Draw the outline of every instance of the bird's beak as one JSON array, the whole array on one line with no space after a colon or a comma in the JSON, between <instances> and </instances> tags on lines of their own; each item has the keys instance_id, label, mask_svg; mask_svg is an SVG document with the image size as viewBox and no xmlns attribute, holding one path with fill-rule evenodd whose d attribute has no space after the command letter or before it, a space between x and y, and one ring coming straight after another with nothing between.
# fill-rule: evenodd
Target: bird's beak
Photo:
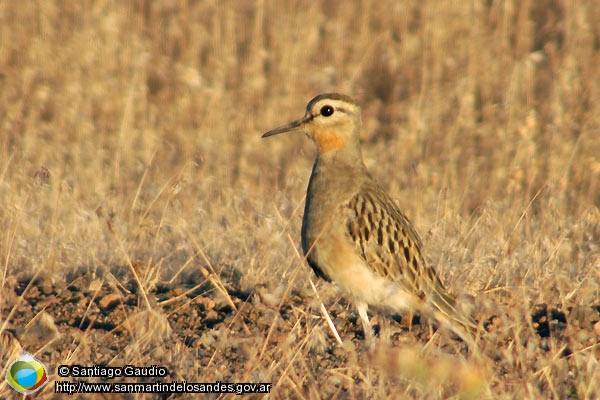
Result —
<instances>
[{"instance_id":1,"label":"bird's beak","mask_svg":"<svg viewBox=\"0 0 600 400\"><path fill-rule=\"evenodd\" d=\"M305 123L311 120L311 118L309 115L305 115L304 117L298 120L289 123L269 131L263 134L261 138L264 138L282 133L300 130Z\"/></svg>"}]
</instances>

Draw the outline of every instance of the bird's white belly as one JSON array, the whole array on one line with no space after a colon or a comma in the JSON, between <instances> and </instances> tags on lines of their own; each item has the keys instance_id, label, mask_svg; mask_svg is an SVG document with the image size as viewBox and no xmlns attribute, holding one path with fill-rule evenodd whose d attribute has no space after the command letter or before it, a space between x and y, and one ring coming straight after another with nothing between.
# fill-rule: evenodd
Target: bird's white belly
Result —
<instances>
[{"instance_id":1,"label":"bird's white belly","mask_svg":"<svg viewBox=\"0 0 600 400\"><path fill-rule=\"evenodd\" d=\"M378 273L374 268L370 267L360 255L358 245L348 237L345 224L335 222L344 221L347 217L342 214L334 213L329 215L328 223L309 225L312 229L308 229L308 243L314 243L312 258L322 271L352 297L355 302L392 309L397 312L409 309L421 309L421 302L419 297L406 288L401 282L395 281Z\"/></svg>"},{"instance_id":2,"label":"bird's white belly","mask_svg":"<svg viewBox=\"0 0 600 400\"><path fill-rule=\"evenodd\" d=\"M337 276L333 278L338 284L358 301L374 306L391 308L396 311L400 311L410 309L416 306L415 302L417 298L405 290L399 282L394 282L374 272L361 261L345 266L347 267L339 271Z\"/></svg>"},{"instance_id":3,"label":"bird's white belly","mask_svg":"<svg viewBox=\"0 0 600 400\"><path fill-rule=\"evenodd\" d=\"M377 273L366 265L353 247L345 243L334 243L326 249L317 247L318 257L318 264L323 267L324 272L358 303L365 303L369 305L390 308L396 311L418 308L420 303L418 297L406 290L400 282L395 282Z\"/></svg>"}]
</instances>

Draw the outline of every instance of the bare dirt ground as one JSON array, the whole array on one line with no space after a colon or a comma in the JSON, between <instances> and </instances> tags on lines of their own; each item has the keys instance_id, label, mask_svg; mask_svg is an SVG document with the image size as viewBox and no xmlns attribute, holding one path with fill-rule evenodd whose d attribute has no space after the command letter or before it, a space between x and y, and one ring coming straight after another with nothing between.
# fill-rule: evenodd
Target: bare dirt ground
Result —
<instances>
[{"instance_id":1,"label":"bare dirt ground","mask_svg":"<svg viewBox=\"0 0 600 400\"><path fill-rule=\"evenodd\" d=\"M595 0L435 2L381 0L352 3L333 1L48 1L38 2L0 1L0 244L0 376L26 350L47 366L51 381L32 398L57 398L56 381L77 380L89 383L128 382L270 383L268 398L394 398L600 399L600 68L600 8ZM371 313L378 337L373 346L366 342L353 304L331 284L317 281L298 251L301 217L314 148L304 135L284 135L268 141L259 139L263 132L301 116L308 99L331 90L353 95L363 108L362 148L366 166L412 220L443 282L480 323L475 350L415 316ZM165 377L95 378L59 377L60 364L92 367L161 366L169 370ZM126 398L191 398L194 394L136 394ZM0 398L22 398L2 380ZM118 398L123 394L74 394L72 398ZM203 394L205 398L231 398L236 393ZM328 317L339 332L341 343L333 336Z\"/></svg>"},{"instance_id":2,"label":"bare dirt ground","mask_svg":"<svg viewBox=\"0 0 600 400\"><path fill-rule=\"evenodd\" d=\"M166 381L193 380L226 381L246 366L250 371L266 352L277 352L277 347L298 346L303 349L301 356L321 388L320 397L366 396L369 391L340 380L333 371L365 357L383 377L387 368L402 369L410 376L418 369L428 368L421 380L429 381L436 372L449 375L459 391L451 385L440 394L444 397L459 394L469 397L482 395L484 377L448 358L453 354L470 358L465 343L447 337L436 343L446 356L435 355L433 366L410 359L418 352L397 353L426 344L431 338L430 327L415 317L410 325L399 318L382 320L375 326L383 345L373 351L366 343L357 316L341 301L328 310L346 344L340 347L327 331L315 305L314 295L292 289L283 304L259 290L243 291L229 275L226 297L215 290L206 281L194 280L193 276L202 276L201 270L172 284L160 284L147 294L163 305L156 314L140 311L142 301L137 294L136 284L128 278L127 268L114 268L110 279L95 279L86 271L74 271L68 277L69 284L55 283L48 277L33 278L30 273L17 274L14 296L19 296L30 286L12 316L13 324L21 328L12 331L25 349L41 347L44 360L66 360L79 365L125 365L137 362L144 366L157 365L167 368L169 376L161 378ZM577 362L574 353L590 347L599 358L600 305L562 308L535 305L527 317L530 326L521 337L523 348L539 357L550 356L569 365L556 394L577 398ZM493 360L498 379L518 379L506 358L506 346L516 339L501 326L507 322L501 313L491 315L478 315L486 332L481 340L483 358ZM536 374L539 360L532 358L523 371ZM394 379L384 381L393 398ZM128 381L151 382L157 378L136 378ZM260 381L260 375L244 378L249 381ZM302 332L305 336L290 336L290 331ZM360 381L365 378L357 372L353 379ZM550 389L540 380L540 391ZM74 352L86 354L83 358L71 356ZM308 311L313 324L305 320ZM373 386L381 385L371 376Z\"/></svg>"}]
</instances>

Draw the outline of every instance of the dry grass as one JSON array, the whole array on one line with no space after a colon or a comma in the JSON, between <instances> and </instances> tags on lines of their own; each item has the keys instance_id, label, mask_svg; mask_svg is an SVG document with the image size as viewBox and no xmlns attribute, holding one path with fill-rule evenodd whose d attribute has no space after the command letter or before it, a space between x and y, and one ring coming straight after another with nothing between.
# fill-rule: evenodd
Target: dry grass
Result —
<instances>
[{"instance_id":1,"label":"dry grass","mask_svg":"<svg viewBox=\"0 0 600 400\"><path fill-rule=\"evenodd\" d=\"M36 2L0 1L0 329L14 327L23 346L53 369L61 363L169 365L172 381L273 381L272 397L423 398L456 396L502 398L599 398L600 318L590 307L600 304L600 8L595 0L434 2L381 0L352 5L339 1L62 1ZM385 335L397 328L382 319L381 347L370 353L354 336L355 326L339 327L356 315L330 284L317 284L319 294L341 332L344 345L338 346L321 314L308 280L314 277L297 252L303 199L315 149L299 134L261 142L260 133L300 116L307 101L318 93L334 90L354 95L363 106L365 163L409 215L423 236L429 256L453 293L474 295L475 316L491 323L476 356L462 356L456 345L435 339L428 343L403 331L393 339ZM115 303L129 308L103 329L91 322ZM566 312L566 328L561 322L535 307L541 303ZM216 310L227 316L211 325L203 321ZM46 385L40 398L53 398L53 385ZM537 335L542 324L549 325L549 337ZM0 386L0 398L14 394L8 387ZM76 303L63 293L82 293ZM82 313L74 322L63 314ZM55 301L38 302L56 292Z\"/></svg>"}]
</instances>

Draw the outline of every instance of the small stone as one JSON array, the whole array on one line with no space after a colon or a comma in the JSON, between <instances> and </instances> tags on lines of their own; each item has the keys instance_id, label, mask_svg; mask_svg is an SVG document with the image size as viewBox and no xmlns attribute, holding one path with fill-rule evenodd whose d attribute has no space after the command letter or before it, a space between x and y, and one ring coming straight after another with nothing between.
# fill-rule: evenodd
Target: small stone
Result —
<instances>
[{"instance_id":1,"label":"small stone","mask_svg":"<svg viewBox=\"0 0 600 400\"><path fill-rule=\"evenodd\" d=\"M94 293L95 292L99 291L102 286L103 281L101 280L103 279L96 279L92 281L91 281L88 287L88 292Z\"/></svg>"},{"instance_id":2,"label":"small stone","mask_svg":"<svg viewBox=\"0 0 600 400\"><path fill-rule=\"evenodd\" d=\"M53 289L52 284L50 281L51 280L45 280L40 284L40 288L43 294L48 295L52 293L53 293Z\"/></svg>"},{"instance_id":3,"label":"small stone","mask_svg":"<svg viewBox=\"0 0 600 400\"><path fill-rule=\"evenodd\" d=\"M99 300L98 304L101 309L105 310L116 307L121 301L121 297L120 295L115 293L110 293L112 294L108 294Z\"/></svg>"}]
</instances>

